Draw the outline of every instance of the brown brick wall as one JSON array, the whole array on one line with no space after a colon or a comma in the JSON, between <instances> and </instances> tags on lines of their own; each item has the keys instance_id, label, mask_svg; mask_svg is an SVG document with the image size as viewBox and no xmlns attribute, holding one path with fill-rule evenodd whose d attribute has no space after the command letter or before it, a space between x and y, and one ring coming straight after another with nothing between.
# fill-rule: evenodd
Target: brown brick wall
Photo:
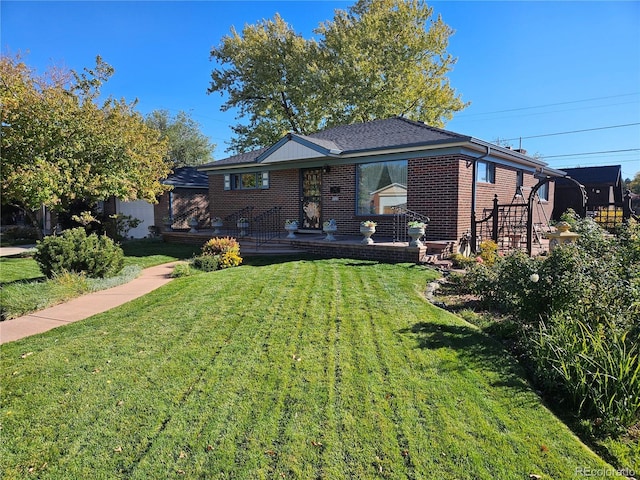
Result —
<instances>
[{"instance_id":1,"label":"brown brick wall","mask_svg":"<svg viewBox=\"0 0 640 480\"><path fill-rule=\"evenodd\" d=\"M167 192L160 196L154 208L154 219L156 226L162 226L164 222L164 218L170 216L169 207L169 196L172 192L172 217L175 219L174 228L189 228L186 219L190 216L197 216L201 228L210 227L209 193L207 189L180 188L176 188L171 192Z\"/></svg>"},{"instance_id":2,"label":"brown brick wall","mask_svg":"<svg viewBox=\"0 0 640 480\"><path fill-rule=\"evenodd\" d=\"M407 208L416 212L430 217L431 221L426 231L427 240L457 240L464 234L470 231L472 182L472 157L450 155L444 156L409 160ZM300 219L300 170L294 169L270 172L270 188L262 190L223 190L224 175L209 175L209 195L211 216L224 217L248 206L254 206L254 216L274 206L282 206L283 218ZM378 223L375 234L381 237L391 237L393 233L393 218L389 217L355 215L356 201L356 165L332 165L330 171L323 174L322 197L322 220L335 219L338 225L340 234L359 235L359 225L362 220L373 219ZM482 218L483 208L491 209L494 195L498 194L500 203L511 203L515 194L516 170L496 164L496 184L477 184L476 209L478 218ZM553 185L551 185L549 200L542 205L546 214L550 218L553 202ZM536 182L531 174L524 174L525 196ZM542 209L538 210L535 222L542 222ZM331 193L331 187L339 187L340 193Z\"/></svg>"}]
</instances>

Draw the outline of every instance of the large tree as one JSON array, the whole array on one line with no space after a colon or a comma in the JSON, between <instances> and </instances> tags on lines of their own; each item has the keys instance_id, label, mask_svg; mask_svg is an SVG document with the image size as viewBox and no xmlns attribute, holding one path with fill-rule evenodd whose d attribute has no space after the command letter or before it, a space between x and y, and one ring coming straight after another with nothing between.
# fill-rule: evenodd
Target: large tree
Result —
<instances>
[{"instance_id":1,"label":"large tree","mask_svg":"<svg viewBox=\"0 0 640 480\"><path fill-rule=\"evenodd\" d=\"M168 146L157 131L145 125L144 118L134 110L134 104L110 98L99 102L100 87L113 74L113 69L97 57L95 69L87 69L82 73L65 70L53 70L39 76L18 57L2 56L0 60L0 84L2 143L2 170L1 175L2 203L16 205L23 209L34 225L37 225L35 214L43 205L54 211L63 211L74 201L81 200L91 203L114 196L122 200L143 199L154 203L157 196L168 189L159 182L170 173L170 165L164 160Z\"/></svg>"},{"instance_id":2,"label":"large tree","mask_svg":"<svg viewBox=\"0 0 640 480\"><path fill-rule=\"evenodd\" d=\"M272 19L245 26L240 35L234 28L211 52L211 58L220 65L212 71L209 93L217 92L228 95L222 110L238 108L238 119L246 118L249 122L232 127L237 138L232 139L230 150L241 152L273 143L288 131L307 134L327 127L400 115L441 127L452 115L466 106L450 85L446 76L456 62L446 51L452 30L421 0L360 0L347 11L337 10L333 20L322 24L314 31L320 38L307 40L297 33L278 14Z\"/></svg>"},{"instance_id":3,"label":"large tree","mask_svg":"<svg viewBox=\"0 0 640 480\"><path fill-rule=\"evenodd\" d=\"M188 113L181 111L175 116L171 116L167 110L156 110L147 116L146 123L160 132L162 137L167 140L169 148L165 159L175 167L192 166L201 165L213 161L213 151L215 147L205 135L201 133L200 126Z\"/></svg>"}]
</instances>

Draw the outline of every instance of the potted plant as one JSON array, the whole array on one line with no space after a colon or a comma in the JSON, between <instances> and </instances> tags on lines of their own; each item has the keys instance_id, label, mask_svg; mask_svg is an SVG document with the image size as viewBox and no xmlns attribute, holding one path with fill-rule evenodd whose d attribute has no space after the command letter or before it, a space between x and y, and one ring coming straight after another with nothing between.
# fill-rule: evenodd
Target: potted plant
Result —
<instances>
[{"instance_id":1,"label":"potted plant","mask_svg":"<svg viewBox=\"0 0 640 480\"><path fill-rule=\"evenodd\" d=\"M247 235L247 230L249 227L249 221L247 218L241 217L239 219L238 217L236 224L238 229L239 228L240 229L239 236L240 237L248 236Z\"/></svg>"},{"instance_id":2,"label":"potted plant","mask_svg":"<svg viewBox=\"0 0 640 480\"><path fill-rule=\"evenodd\" d=\"M335 241L335 238L333 234L337 231L337 225L335 219L331 219L329 220L324 222L323 225L323 230L326 234L325 240L330 241Z\"/></svg>"},{"instance_id":3,"label":"potted plant","mask_svg":"<svg viewBox=\"0 0 640 480\"><path fill-rule=\"evenodd\" d=\"M168 216L164 216L162 220L165 230L166 231L172 231L172 227L173 221L172 217Z\"/></svg>"},{"instance_id":4,"label":"potted plant","mask_svg":"<svg viewBox=\"0 0 640 480\"><path fill-rule=\"evenodd\" d=\"M211 224L214 229L213 235L218 235L221 233L220 229L223 225L223 220L219 217L213 217L211 220Z\"/></svg>"},{"instance_id":5,"label":"potted plant","mask_svg":"<svg viewBox=\"0 0 640 480\"><path fill-rule=\"evenodd\" d=\"M365 220L360 223L360 231L364 236L364 237L361 243L366 244L372 244L375 242L370 238L375 232L377 224L376 222L369 220Z\"/></svg>"},{"instance_id":6,"label":"potted plant","mask_svg":"<svg viewBox=\"0 0 640 480\"><path fill-rule=\"evenodd\" d=\"M287 238L291 239L296 238L295 233L298 229L298 221L296 220L287 219L286 221L285 219L285 224L284 228L289 232L286 238Z\"/></svg>"},{"instance_id":7,"label":"potted plant","mask_svg":"<svg viewBox=\"0 0 640 480\"><path fill-rule=\"evenodd\" d=\"M424 234L426 225L424 222L418 221L412 221L408 223L408 233L412 240L408 246L415 247L421 247L423 243L419 240Z\"/></svg>"}]
</instances>

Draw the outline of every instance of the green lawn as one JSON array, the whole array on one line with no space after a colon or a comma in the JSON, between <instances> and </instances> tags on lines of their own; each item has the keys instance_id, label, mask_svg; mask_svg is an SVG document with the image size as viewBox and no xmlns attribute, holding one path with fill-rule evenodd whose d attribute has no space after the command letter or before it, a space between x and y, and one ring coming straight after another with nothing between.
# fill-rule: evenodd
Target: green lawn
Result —
<instances>
[{"instance_id":1,"label":"green lawn","mask_svg":"<svg viewBox=\"0 0 640 480\"><path fill-rule=\"evenodd\" d=\"M0 257L0 316L3 320L17 317L67 301L89 291L101 290L125 283L138 276L141 269L182 259L188 259L201 250L199 246L165 243L160 240L147 240L126 241L122 246L125 256L125 267L117 276L105 279L82 279L66 277L47 281L40 271L36 261L29 257Z\"/></svg>"},{"instance_id":2,"label":"green lawn","mask_svg":"<svg viewBox=\"0 0 640 480\"><path fill-rule=\"evenodd\" d=\"M545 408L524 379L522 371L501 346L464 321L427 303L421 293L435 273L414 265L386 265L350 260L281 261L271 265L251 265L178 279L148 295L109 312L52 331L3 346L1 375L2 478L52 478L147 479L152 478L267 479L528 479L531 473L546 479L583 478L584 469L609 479L612 471Z\"/></svg>"}]
</instances>

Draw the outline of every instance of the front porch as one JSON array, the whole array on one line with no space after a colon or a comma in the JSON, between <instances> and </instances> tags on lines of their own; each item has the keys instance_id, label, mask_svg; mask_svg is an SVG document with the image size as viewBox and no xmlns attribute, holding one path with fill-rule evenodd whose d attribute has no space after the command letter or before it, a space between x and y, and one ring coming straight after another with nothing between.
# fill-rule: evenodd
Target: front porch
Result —
<instances>
[{"instance_id":1,"label":"front porch","mask_svg":"<svg viewBox=\"0 0 640 480\"><path fill-rule=\"evenodd\" d=\"M235 231L222 231L216 235L209 229L191 233L184 231L163 232L162 236L165 242L176 243L203 244L209 239L216 236L234 236L239 240L241 247L241 256L262 255L278 255L307 253L329 258L347 258L371 260L389 263L435 263L447 258L456 250L457 242L453 240L423 241L423 247L410 247L408 242L393 241L393 239L373 236L374 244L362 244L362 236L334 234L336 241L325 241L325 235L318 232L308 233L297 233L294 239L286 238L286 232L274 233L269 241L259 242L257 237L250 235L238 238Z\"/></svg>"}]
</instances>

